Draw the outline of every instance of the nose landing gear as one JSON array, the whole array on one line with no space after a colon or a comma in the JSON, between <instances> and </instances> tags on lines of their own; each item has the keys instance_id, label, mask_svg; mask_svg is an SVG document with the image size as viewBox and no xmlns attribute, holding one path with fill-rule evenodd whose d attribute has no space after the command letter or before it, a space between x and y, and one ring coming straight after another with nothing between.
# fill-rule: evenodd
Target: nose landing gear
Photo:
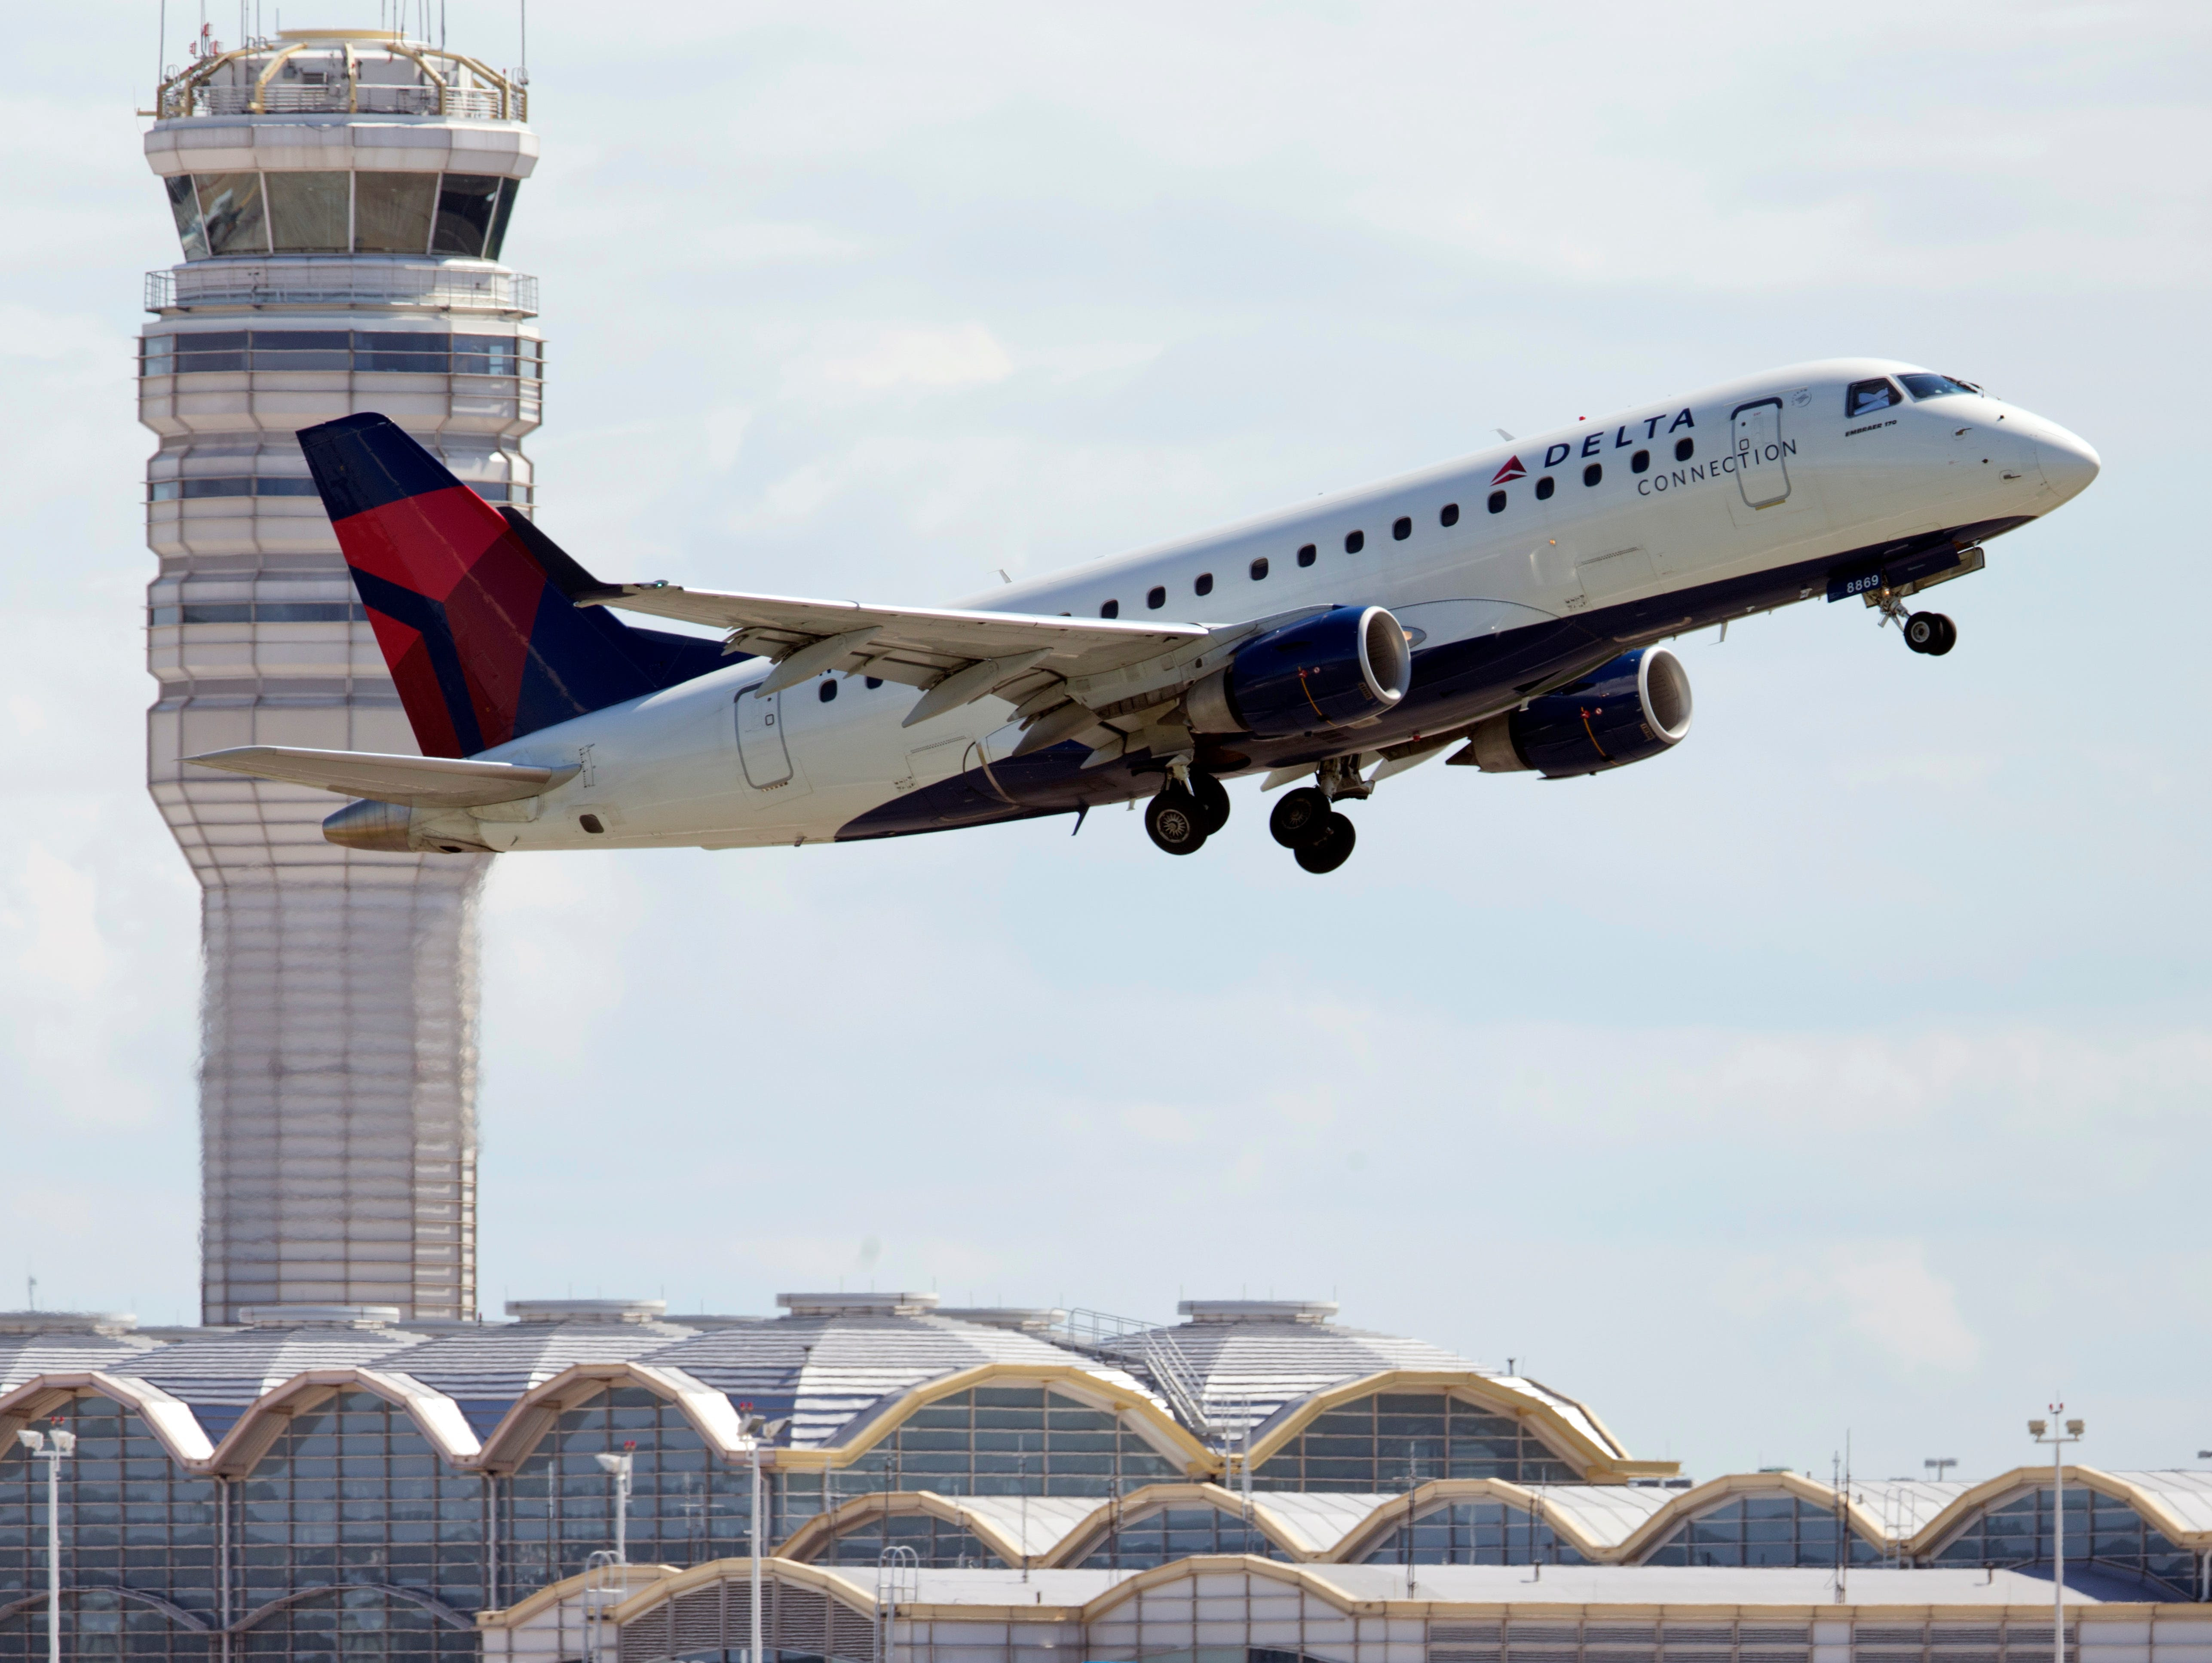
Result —
<instances>
[{"instance_id":1,"label":"nose landing gear","mask_svg":"<svg viewBox=\"0 0 2212 1663\"><path fill-rule=\"evenodd\" d=\"M1882 626L1896 622L1908 648L1915 653L1939 657L1948 653L1957 643L1957 627L1947 615L1930 611L1907 612L1903 595L1885 588L1871 599L1881 613Z\"/></svg>"},{"instance_id":2,"label":"nose landing gear","mask_svg":"<svg viewBox=\"0 0 2212 1663\"><path fill-rule=\"evenodd\" d=\"M1947 615L1925 611L1912 613L1903 623L1902 631L1907 647L1915 652L1933 656L1942 656L1951 651L1957 640L1956 626Z\"/></svg>"}]
</instances>

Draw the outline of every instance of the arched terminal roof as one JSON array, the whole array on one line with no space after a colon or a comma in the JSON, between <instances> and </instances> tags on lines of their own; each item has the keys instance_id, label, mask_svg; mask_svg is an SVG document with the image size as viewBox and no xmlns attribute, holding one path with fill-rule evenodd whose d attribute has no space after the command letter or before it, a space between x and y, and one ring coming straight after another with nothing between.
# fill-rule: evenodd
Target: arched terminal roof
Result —
<instances>
[{"instance_id":1,"label":"arched terminal roof","mask_svg":"<svg viewBox=\"0 0 2212 1663\"><path fill-rule=\"evenodd\" d=\"M319 1370L380 1366L395 1352L422 1343L425 1334L392 1325L398 1314L389 1307L319 1308L310 1312L289 1311L280 1306L255 1314L259 1319L248 1327L216 1331L149 1350L131 1360L128 1374L189 1405L212 1441L219 1442L246 1408L295 1377Z\"/></svg>"},{"instance_id":2,"label":"arched terminal roof","mask_svg":"<svg viewBox=\"0 0 2212 1663\"><path fill-rule=\"evenodd\" d=\"M1125 1369L1100 1363L1016 1327L963 1322L936 1314L933 1293L779 1295L789 1314L775 1320L704 1333L644 1355L645 1363L678 1369L773 1420L789 1418L781 1447L793 1451L849 1447L919 1388L983 1367L1036 1371L1038 1377L1085 1375L1116 1392L1159 1405L1149 1392Z\"/></svg>"}]
</instances>

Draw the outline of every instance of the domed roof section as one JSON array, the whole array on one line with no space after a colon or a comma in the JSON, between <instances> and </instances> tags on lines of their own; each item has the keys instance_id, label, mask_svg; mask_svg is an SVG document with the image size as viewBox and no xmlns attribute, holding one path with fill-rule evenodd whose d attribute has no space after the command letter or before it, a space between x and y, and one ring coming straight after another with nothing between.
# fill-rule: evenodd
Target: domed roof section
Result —
<instances>
[{"instance_id":1,"label":"domed roof section","mask_svg":"<svg viewBox=\"0 0 2212 1663\"><path fill-rule=\"evenodd\" d=\"M136 1373L133 1364L161 1342L133 1332L136 1318L128 1314L31 1311L0 1313L0 1393L9 1390L38 1375L98 1371L126 1375Z\"/></svg>"},{"instance_id":2,"label":"domed roof section","mask_svg":"<svg viewBox=\"0 0 2212 1663\"><path fill-rule=\"evenodd\" d=\"M1016 1328L961 1321L935 1314L935 1294L780 1294L788 1314L772 1321L708 1332L645 1355L640 1362L678 1369L770 1419L789 1417L792 1425L778 1441L802 1448L841 1443L882 1405L931 1381L985 1364L1024 1364L1044 1369L1079 1368L1124 1390L1151 1395L1130 1374Z\"/></svg>"},{"instance_id":3,"label":"domed roof section","mask_svg":"<svg viewBox=\"0 0 2212 1663\"><path fill-rule=\"evenodd\" d=\"M410 1376L456 1400L480 1438L487 1435L510 1406L532 1389L579 1363L628 1361L696 1335L701 1329L661 1320L665 1301L575 1301L510 1302L507 1309L522 1320L504 1323L459 1325L381 1359L375 1366Z\"/></svg>"},{"instance_id":4,"label":"domed roof section","mask_svg":"<svg viewBox=\"0 0 2212 1663\"><path fill-rule=\"evenodd\" d=\"M422 1332L392 1326L398 1311L387 1307L276 1308L246 1314L257 1319L251 1327L213 1331L141 1354L125 1373L159 1387L190 1405L211 1440L217 1442L246 1408L270 1389L308 1370L352 1367L387 1368L393 1355L427 1338Z\"/></svg>"}]
</instances>

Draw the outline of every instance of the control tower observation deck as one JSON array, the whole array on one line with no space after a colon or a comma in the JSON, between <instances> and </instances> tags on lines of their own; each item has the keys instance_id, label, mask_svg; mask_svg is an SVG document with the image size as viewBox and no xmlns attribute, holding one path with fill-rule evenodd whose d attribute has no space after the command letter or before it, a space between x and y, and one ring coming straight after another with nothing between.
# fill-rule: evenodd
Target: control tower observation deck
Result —
<instances>
[{"instance_id":1,"label":"control tower observation deck","mask_svg":"<svg viewBox=\"0 0 2212 1663\"><path fill-rule=\"evenodd\" d=\"M292 1304L397 1306L404 1318L462 1318L475 1311L476 906L485 857L340 849L320 834L332 797L180 766L179 756L257 743L414 754L417 749L295 440L298 428L362 410L391 416L484 497L532 511L532 470L520 443L538 423L544 359L533 281L501 264L517 192L538 155L520 79L453 52L381 31L296 29L228 52L211 41L161 85L145 153L164 187L183 262L148 276L138 385L140 420L160 437L147 471L147 536L160 567L149 592L149 789L203 887L203 1320L232 1324L247 1309Z\"/></svg>"}]
</instances>

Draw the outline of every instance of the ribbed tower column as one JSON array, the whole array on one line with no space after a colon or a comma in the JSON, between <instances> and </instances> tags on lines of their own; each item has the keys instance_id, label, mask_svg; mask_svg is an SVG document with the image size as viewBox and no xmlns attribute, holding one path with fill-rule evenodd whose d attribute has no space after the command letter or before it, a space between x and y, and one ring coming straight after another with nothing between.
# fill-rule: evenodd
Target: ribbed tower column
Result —
<instances>
[{"instance_id":1,"label":"ribbed tower column","mask_svg":"<svg viewBox=\"0 0 2212 1663\"><path fill-rule=\"evenodd\" d=\"M184 767L179 757L230 745L274 744L414 753L417 749L295 440L298 428L357 410L390 415L489 500L531 505L531 470L520 440L538 424L543 359L532 281L498 264L517 189L537 157L518 79L441 48L376 32L298 30L228 52L212 46L165 83L146 150L167 192L185 263L149 276L139 381L141 420L161 437L148 470L149 541L161 565L149 592L149 665L161 688L149 717L149 785L203 886L203 1320L228 1324L247 1308L288 1304L398 1306L404 1318L463 1317L475 1311L477 903L485 857L377 854L330 845L319 827L342 798Z\"/></svg>"}]
</instances>

